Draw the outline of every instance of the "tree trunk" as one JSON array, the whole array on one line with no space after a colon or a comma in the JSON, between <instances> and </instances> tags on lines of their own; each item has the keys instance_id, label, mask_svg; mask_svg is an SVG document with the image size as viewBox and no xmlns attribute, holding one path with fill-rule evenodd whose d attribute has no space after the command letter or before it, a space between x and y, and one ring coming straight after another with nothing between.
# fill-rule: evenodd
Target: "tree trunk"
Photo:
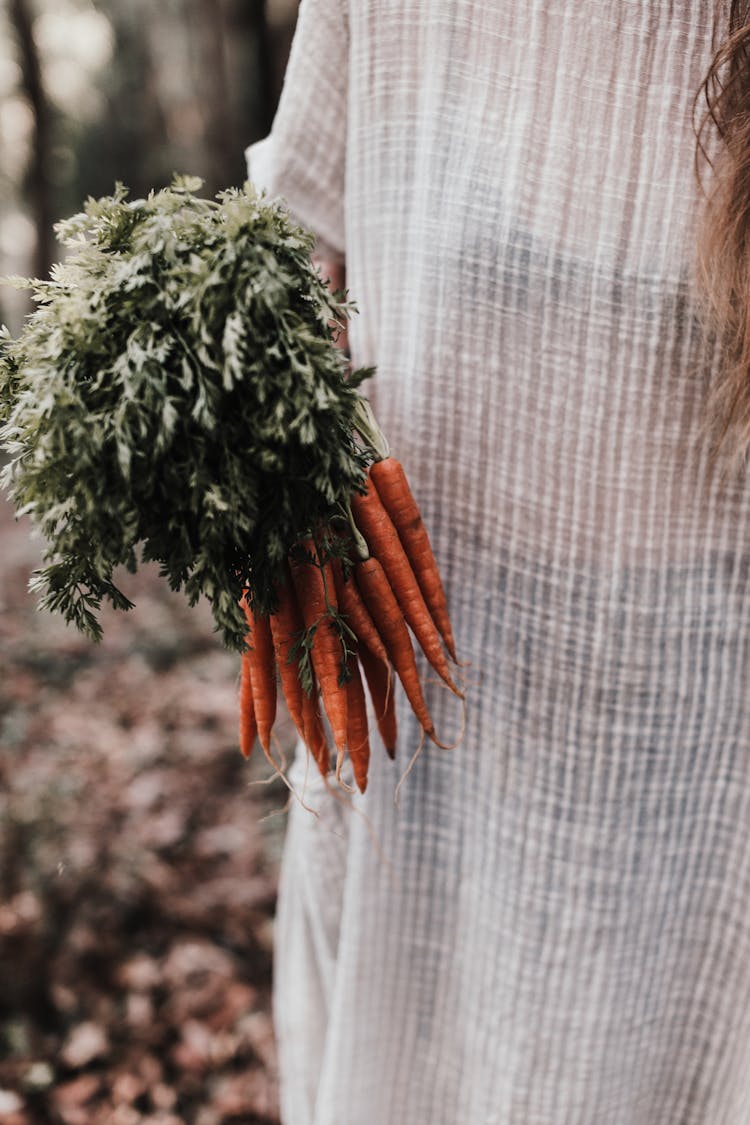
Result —
<instances>
[{"instance_id":1,"label":"tree trunk","mask_svg":"<svg viewBox=\"0 0 750 1125\"><path fill-rule=\"evenodd\" d=\"M206 186L212 195L217 189L227 187L236 177L240 149L234 117L233 102L230 94L228 74L225 14L223 0L194 0L192 27L196 29L201 63L198 73L204 96L205 148L209 166Z\"/></svg>"},{"instance_id":2,"label":"tree trunk","mask_svg":"<svg viewBox=\"0 0 750 1125\"><path fill-rule=\"evenodd\" d=\"M53 221L52 193L49 177L49 155L51 136L51 113L44 87L39 56L33 35L33 20L29 0L9 0L9 15L17 40L22 79L22 90L31 105L34 117L34 132L31 162L27 171L25 189L29 200L37 237L34 264L35 275L43 278L48 275L51 264L54 244L52 227Z\"/></svg>"},{"instance_id":3,"label":"tree trunk","mask_svg":"<svg viewBox=\"0 0 750 1125\"><path fill-rule=\"evenodd\" d=\"M254 28L257 54L259 99L261 135L265 136L270 130L275 112L279 92L275 80L273 50L268 27L266 8L266 0L250 0L249 9L251 24Z\"/></svg>"}]
</instances>

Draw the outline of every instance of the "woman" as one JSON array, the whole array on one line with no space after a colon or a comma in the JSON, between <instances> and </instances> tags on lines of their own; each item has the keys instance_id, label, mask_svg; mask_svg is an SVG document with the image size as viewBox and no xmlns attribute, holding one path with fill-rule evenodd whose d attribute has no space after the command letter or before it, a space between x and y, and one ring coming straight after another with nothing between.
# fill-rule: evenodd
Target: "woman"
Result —
<instances>
[{"instance_id":1,"label":"woman","mask_svg":"<svg viewBox=\"0 0 750 1125\"><path fill-rule=\"evenodd\" d=\"M727 473L731 437L740 449L749 395L742 378L744 252L741 186L725 156L739 151L746 64L741 36L730 42L732 86L708 85L720 128L703 137L709 153L721 152L725 191L709 216L707 276L724 319L722 334L705 329L693 263L706 206L694 176L693 102L731 15L712 0L523 0L303 0L281 102L270 136L249 149L249 174L317 233L320 257L346 267L346 286L361 310L348 329L353 363L378 365L370 399L419 499L447 587L460 656L471 663L465 735L454 753L426 748L393 804L394 786L418 743L418 730L401 698L397 767L377 754L360 817L316 790L320 821L296 806L289 821L277 927L276 1006L285 1123L302 1125L746 1125L750 1118L750 489L741 466ZM449 738L456 725L454 699L434 685L429 701L439 732ZM734 411L720 455L714 449L721 405ZM749 20L745 4L733 3L734 28Z\"/></svg>"}]
</instances>

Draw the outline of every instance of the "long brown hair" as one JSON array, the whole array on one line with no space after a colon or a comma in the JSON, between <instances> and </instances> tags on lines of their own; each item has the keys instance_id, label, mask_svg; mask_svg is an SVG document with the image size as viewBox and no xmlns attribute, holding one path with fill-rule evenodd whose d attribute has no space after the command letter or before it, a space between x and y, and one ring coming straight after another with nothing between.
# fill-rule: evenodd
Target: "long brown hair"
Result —
<instances>
[{"instance_id":1,"label":"long brown hair","mask_svg":"<svg viewBox=\"0 0 750 1125\"><path fill-rule=\"evenodd\" d=\"M709 393L706 430L711 434L711 462L714 467L721 452L744 462L750 449L750 0L729 0L728 23L726 0L717 7L714 35L714 56L696 99L698 173L701 177L707 166L711 173L711 188L707 191L699 241L698 268L711 319L724 359Z\"/></svg>"}]
</instances>

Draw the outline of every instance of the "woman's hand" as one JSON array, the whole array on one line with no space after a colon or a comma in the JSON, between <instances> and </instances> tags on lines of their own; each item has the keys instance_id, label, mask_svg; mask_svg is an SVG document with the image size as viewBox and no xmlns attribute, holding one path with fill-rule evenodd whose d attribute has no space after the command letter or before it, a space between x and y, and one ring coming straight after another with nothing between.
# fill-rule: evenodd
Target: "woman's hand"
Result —
<instances>
[{"instance_id":1,"label":"woman's hand","mask_svg":"<svg viewBox=\"0 0 750 1125\"><path fill-rule=\"evenodd\" d=\"M346 274L345 263L331 260L313 255L313 262L319 270L323 278L328 280L328 286L331 291L344 290L346 283ZM348 331L346 325L340 330L335 342L337 347L341 348L348 353Z\"/></svg>"}]
</instances>

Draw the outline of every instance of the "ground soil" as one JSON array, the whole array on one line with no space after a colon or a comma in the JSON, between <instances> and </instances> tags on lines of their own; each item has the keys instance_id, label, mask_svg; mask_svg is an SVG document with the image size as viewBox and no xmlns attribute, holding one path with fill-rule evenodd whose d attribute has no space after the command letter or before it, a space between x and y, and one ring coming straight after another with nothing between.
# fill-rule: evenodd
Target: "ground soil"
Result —
<instances>
[{"instance_id":1,"label":"ground soil","mask_svg":"<svg viewBox=\"0 0 750 1125\"><path fill-rule=\"evenodd\" d=\"M26 585L41 553L25 522L16 523L7 501L0 502L0 1123L13 1125L276 1125L278 1117L274 1043L270 1018L271 947L277 868L286 792L279 783L258 784L268 773L261 761L244 762L236 746L238 658L222 650L205 606L192 609L150 568L127 578L126 591L137 604L129 614L103 613L105 639L98 647L49 614L38 612Z\"/></svg>"}]
</instances>

